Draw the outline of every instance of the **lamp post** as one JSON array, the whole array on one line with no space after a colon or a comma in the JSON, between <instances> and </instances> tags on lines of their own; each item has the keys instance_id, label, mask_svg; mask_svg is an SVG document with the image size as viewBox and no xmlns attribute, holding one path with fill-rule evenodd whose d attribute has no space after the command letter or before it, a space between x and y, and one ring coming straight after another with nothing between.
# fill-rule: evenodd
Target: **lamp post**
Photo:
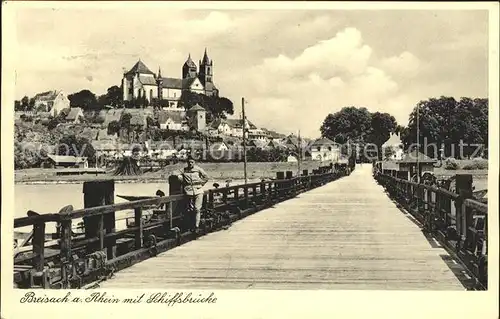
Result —
<instances>
[{"instance_id":1,"label":"lamp post","mask_svg":"<svg viewBox=\"0 0 500 319\"><path fill-rule=\"evenodd\" d=\"M247 184L247 163L246 144L246 126L245 107L245 100L243 96L242 98L242 110L243 122L242 126L243 130L243 141L244 161L244 176L245 184Z\"/></svg>"}]
</instances>

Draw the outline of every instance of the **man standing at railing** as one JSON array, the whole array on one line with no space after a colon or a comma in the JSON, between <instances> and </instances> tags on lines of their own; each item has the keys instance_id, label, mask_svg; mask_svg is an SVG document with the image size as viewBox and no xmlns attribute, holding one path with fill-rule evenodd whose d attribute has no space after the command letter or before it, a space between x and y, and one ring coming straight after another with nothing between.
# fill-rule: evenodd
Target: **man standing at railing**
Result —
<instances>
[{"instance_id":1,"label":"man standing at railing","mask_svg":"<svg viewBox=\"0 0 500 319\"><path fill-rule=\"evenodd\" d=\"M182 184L184 192L188 198L188 210L190 214L190 225L192 231L197 234L199 233L199 227L201 215L201 210L203 202L203 187L208 181L208 175L202 168L196 165L194 160L192 157L188 157L187 166L183 169L182 173L178 175L178 177Z\"/></svg>"}]
</instances>

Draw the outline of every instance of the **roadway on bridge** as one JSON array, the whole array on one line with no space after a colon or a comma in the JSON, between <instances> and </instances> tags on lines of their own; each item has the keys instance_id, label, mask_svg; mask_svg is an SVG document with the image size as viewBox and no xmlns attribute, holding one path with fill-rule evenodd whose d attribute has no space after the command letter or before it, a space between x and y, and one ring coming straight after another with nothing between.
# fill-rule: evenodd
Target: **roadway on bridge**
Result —
<instances>
[{"instance_id":1,"label":"roadway on bridge","mask_svg":"<svg viewBox=\"0 0 500 319\"><path fill-rule=\"evenodd\" d=\"M352 289L465 290L455 273L460 272L460 268L441 247L426 238L417 225L390 200L381 186L377 185L371 174L371 165L357 165L355 171L349 176L302 194L295 198L276 205L234 223L229 229L209 234L116 273L114 277L102 283L99 288L223 289Z\"/></svg>"}]
</instances>

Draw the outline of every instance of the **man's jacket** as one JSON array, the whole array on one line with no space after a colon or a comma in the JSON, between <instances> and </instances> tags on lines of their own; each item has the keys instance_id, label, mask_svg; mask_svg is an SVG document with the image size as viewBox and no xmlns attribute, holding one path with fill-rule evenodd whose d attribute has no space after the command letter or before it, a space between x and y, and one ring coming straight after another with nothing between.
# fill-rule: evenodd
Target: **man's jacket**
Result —
<instances>
[{"instance_id":1,"label":"man's jacket","mask_svg":"<svg viewBox=\"0 0 500 319\"><path fill-rule=\"evenodd\" d=\"M190 195L197 195L203 193L203 187L208 180L208 176L204 170L200 167L195 165L191 170L187 167L184 168L182 174L179 176L183 184L185 194Z\"/></svg>"}]
</instances>

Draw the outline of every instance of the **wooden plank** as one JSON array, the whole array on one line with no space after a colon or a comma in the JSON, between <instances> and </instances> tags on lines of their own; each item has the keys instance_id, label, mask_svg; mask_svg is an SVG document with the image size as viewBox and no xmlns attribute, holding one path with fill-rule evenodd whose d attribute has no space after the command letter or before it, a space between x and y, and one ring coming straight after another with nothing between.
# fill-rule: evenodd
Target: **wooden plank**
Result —
<instances>
[{"instance_id":1,"label":"wooden plank","mask_svg":"<svg viewBox=\"0 0 500 319\"><path fill-rule=\"evenodd\" d=\"M45 259L45 223L41 222L34 223L33 240L33 252L34 256L33 265L36 271L42 271L44 267Z\"/></svg>"},{"instance_id":2,"label":"wooden plank","mask_svg":"<svg viewBox=\"0 0 500 319\"><path fill-rule=\"evenodd\" d=\"M448 254L443 248L433 248L416 225L400 211L371 177L371 165L358 166L349 176L302 194L298 197L275 205L234 223L228 230L212 233L116 273L115 277L101 284L102 289L117 288L226 289L392 289L417 290L464 290L463 286L441 257Z\"/></svg>"}]
</instances>

